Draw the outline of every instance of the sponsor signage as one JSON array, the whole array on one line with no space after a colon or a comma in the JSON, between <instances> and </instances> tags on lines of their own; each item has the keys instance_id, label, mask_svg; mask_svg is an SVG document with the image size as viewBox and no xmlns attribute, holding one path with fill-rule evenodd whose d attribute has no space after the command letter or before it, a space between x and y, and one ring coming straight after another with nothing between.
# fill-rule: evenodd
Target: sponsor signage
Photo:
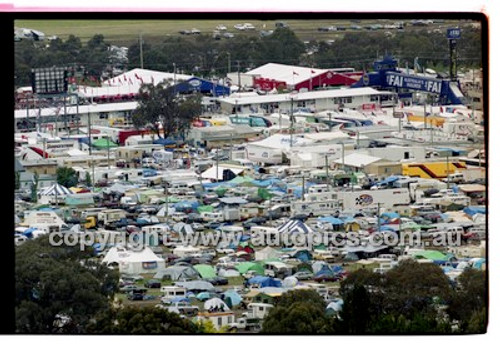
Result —
<instances>
[{"instance_id":1,"label":"sponsor signage","mask_svg":"<svg viewBox=\"0 0 500 348\"><path fill-rule=\"evenodd\" d=\"M447 38L450 39L460 39L461 37L461 29L459 28L448 28L447 31Z\"/></svg>"},{"instance_id":2,"label":"sponsor signage","mask_svg":"<svg viewBox=\"0 0 500 348\"><path fill-rule=\"evenodd\" d=\"M406 88L420 90L432 93L440 94L442 87L442 81L435 79L424 78L396 73L388 72L386 75L386 82L387 86L401 88Z\"/></svg>"}]
</instances>

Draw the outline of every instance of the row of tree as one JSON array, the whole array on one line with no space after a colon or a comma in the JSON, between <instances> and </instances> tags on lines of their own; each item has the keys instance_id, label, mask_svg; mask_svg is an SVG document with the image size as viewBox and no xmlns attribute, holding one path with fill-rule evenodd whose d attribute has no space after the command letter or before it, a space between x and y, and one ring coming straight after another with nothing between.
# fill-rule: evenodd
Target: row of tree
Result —
<instances>
[{"instance_id":1,"label":"row of tree","mask_svg":"<svg viewBox=\"0 0 500 348\"><path fill-rule=\"evenodd\" d=\"M398 57L403 67L408 63L409 67L413 67L414 59L418 57L420 66L442 69L449 65L449 52L447 39L445 33L429 31L425 29L391 33L387 35L383 32L347 32L339 39L334 42L318 41L313 40L305 44L290 28L277 28L271 35L264 37L244 35L228 40L214 40L211 36L201 35L190 37L168 37L163 40L149 41L143 40L142 49L142 63L144 68L162 71L176 71L188 74L208 76L223 76L229 71L245 71L269 62L325 68L348 67L367 70L378 56L389 53ZM84 45L77 36L72 35L65 41L58 39L52 41L47 45L42 42L23 40L15 44L15 67L16 87L28 85L30 68L72 65L78 67L84 66L83 73L86 78L99 79L104 71L113 63L109 51L110 43L105 41L103 35L97 34ZM482 42L480 29L462 28L462 37L458 42L458 67L481 67ZM128 70L141 66L141 46L139 40L128 48Z\"/></svg>"},{"instance_id":2,"label":"row of tree","mask_svg":"<svg viewBox=\"0 0 500 348\"><path fill-rule=\"evenodd\" d=\"M353 272L341 283L340 294L344 302L341 312L330 316L325 310L326 304L322 297L312 290L298 290L285 293L264 320L262 333L301 334L400 334L461 333L486 333L487 316L486 312L487 302L486 272L468 268L458 278L456 282L452 282L436 264L423 264L412 261L405 261L383 275L364 269Z\"/></svg>"},{"instance_id":3,"label":"row of tree","mask_svg":"<svg viewBox=\"0 0 500 348\"><path fill-rule=\"evenodd\" d=\"M328 312L323 298L315 290L296 290L285 292L264 320L262 333L297 334L405 334L454 333L485 333L487 323L487 281L485 272L468 268L452 283L439 266L432 264L423 264L412 261L404 261L383 275L364 269L353 272L341 283L340 294L344 302L341 312ZM114 296L118 288L118 272L92 260L91 248L82 252L78 247L55 247L50 245L48 236L43 236L27 242L16 249L15 275L16 295L15 301L16 319L16 332L24 333L162 334L216 332L208 325L197 325L172 313L153 308L137 308L123 307L114 303Z\"/></svg>"}]
</instances>

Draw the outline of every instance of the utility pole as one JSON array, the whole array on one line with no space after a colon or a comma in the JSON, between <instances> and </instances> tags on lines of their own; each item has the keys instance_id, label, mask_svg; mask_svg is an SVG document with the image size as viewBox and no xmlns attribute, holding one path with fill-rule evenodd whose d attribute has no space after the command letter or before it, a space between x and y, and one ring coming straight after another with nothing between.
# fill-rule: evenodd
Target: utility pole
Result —
<instances>
[{"instance_id":1,"label":"utility pole","mask_svg":"<svg viewBox=\"0 0 500 348\"><path fill-rule=\"evenodd\" d=\"M165 222L168 226L168 216L169 218L168 209L168 200L169 196L168 189L168 182L166 182L165 185Z\"/></svg>"},{"instance_id":2,"label":"utility pole","mask_svg":"<svg viewBox=\"0 0 500 348\"><path fill-rule=\"evenodd\" d=\"M304 201L305 185L305 176L302 176L302 201Z\"/></svg>"},{"instance_id":3,"label":"utility pole","mask_svg":"<svg viewBox=\"0 0 500 348\"><path fill-rule=\"evenodd\" d=\"M342 141L341 145L342 147L342 170L345 170L345 145Z\"/></svg>"},{"instance_id":4,"label":"utility pole","mask_svg":"<svg viewBox=\"0 0 500 348\"><path fill-rule=\"evenodd\" d=\"M445 177L447 177L446 182L447 180L447 189L449 189L449 183L450 185L449 178L449 153L447 150L446 155L446 172L447 176Z\"/></svg>"},{"instance_id":5,"label":"utility pole","mask_svg":"<svg viewBox=\"0 0 500 348\"><path fill-rule=\"evenodd\" d=\"M294 125L293 108L293 97L291 97L291 105L290 122L290 148L292 148L293 144L293 129Z\"/></svg>"},{"instance_id":6,"label":"utility pole","mask_svg":"<svg viewBox=\"0 0 500 348\"><path fill-rule=\"evenodd\" d=\"M377 230L380 234L381 227L380 222L380 207L381 203L379 202L375 203L377 204Z\"/></svg>"},{"instance_id":7,"label":"utility pole","mask_svg":"<svg viewBox=\"0 0 500 348\"><path fill-rule=\"evenodd\" d=\"M88 119L88 139L89 151L89 155L92 155L92 145L91 138L92 140L91 133L91 124L90 113L89 108L87 113Z\"/></svg>"},{"instance_id":8,"label":"utility pole","mask_svg":"<svg viewBox=\"0 0 500 348\"><path fill-rule=\"evenodd\" d=\"M139 39L140 47L140 59L141 69L144 69L143 64L143 46L142 33L141 31Z\"/></svg>"},{"instance_id":9,"label":"utility pole","mask_svg":"<svg viewBox=\"0 0 500 348\"><path fill-rule=\"evenodd\" d=\"M216 182L219 182L218 176L219 164L219 147L217 147L216 150Z\"/></svg>"},{"instance_id":10,"label":"utility pole","mask_svg":"<svg viewBox=\"0 0 500 348\"><path fill-rule=\"evenodd\" d=\"M107 141L107 159L108 169L110 169L110 152L109 139L109 135L106 137Z\"/></svg>"},{"instance_id":11,"label":"utility pole","mask_svg":"<svg viewBox=\"0 0 500 348\"><path fill-rule=\"evenodd\" d=\"M326 182L328 186L329 180L329 169L328 156L326 153L325 157L325 161L326 173Z\"/></svg>"},{"instance_id":12,"label":"utility pole","mask_svg":"<svg viewBox=\"0 0 500 348\"><path fill-rule=\"evenodd\" d=\"M427 116L426 107L426 103L424 100L424 129L427 129Z\"/></svg>"},{"instance_id":13,"label":"utility pole","mask_svg":"<svg viewBox=\"0 0 500 348\"><path fill-rule=\"evenodd\" d=\"M240 70L240 62L238 59L237 64L238 80L238 91L239 93L241 89L241 85Z\"/></svg>"}]
</instances>

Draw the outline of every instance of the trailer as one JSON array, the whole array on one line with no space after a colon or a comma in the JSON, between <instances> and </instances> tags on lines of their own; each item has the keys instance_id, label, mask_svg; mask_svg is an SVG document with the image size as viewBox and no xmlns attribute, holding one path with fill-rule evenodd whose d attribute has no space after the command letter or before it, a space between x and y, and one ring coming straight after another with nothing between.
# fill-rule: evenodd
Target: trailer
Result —
<instances>
[{"instance_id":1,"label":"trailer","mask_svg":"<svg viewBox=\"0 0 500 348\"><path fill-rule=\"evenodd\" d=\"M352 191L342 191L337 193L338 199L341 202L343 209L358 209L371 208L376 207L380 202L380 206L387 209L391 209L395 205L406 204L410 204L410 196L408 188L398 188L396 189L368 190Z\"/></svg>"}]
</instances>

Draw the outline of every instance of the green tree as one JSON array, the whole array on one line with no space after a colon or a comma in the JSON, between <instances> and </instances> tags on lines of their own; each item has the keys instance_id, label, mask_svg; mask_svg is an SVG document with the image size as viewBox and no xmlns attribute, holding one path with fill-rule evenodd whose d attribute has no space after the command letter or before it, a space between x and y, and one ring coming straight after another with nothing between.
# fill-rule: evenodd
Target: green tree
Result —
<instances>
[{"instance_id":1,"label":"green tree","mask_svg":"<svg viewBox=\"0 0 500 348\"><path fill-rule=\"evenodd\" d=\"M340 315L340 319L334 325L335 332L353 334L361 334L366 333L369 325L372 319L371 314L371 305L368 293L364 286L357 284L355 284L351 290L345 295L344 302Z\"/></svg>"},{"instance_id":2,"label":"green tree","mask_svg":"<svg viewBox=\"0 0 500 348\"><path fill-rule=\"evenodd\" d=\"M36 203L38 200L38 190L39 176L37 172L36 171L33 177L33 181L31 184L31 202Z\"/></svg>"},{"instance_id":3,"label":"green tree","mask_svg":"<svg viewBox=\"0 0 500 348\"><path fill-rule=\"evenodd\" d=\"M170 86L167 82L162 82L155 86L152 84L143 84L139 92L138 103L137 109L133 112L132 119L135 127L140 128L145 127L154 131L159 138L167 138L170 136L183 135L186 131L190 129L192 121L201 114L201 98L197 95L184 97L176 95L174 86Z\"/></svg>"},{"instance_id":4,"label":"green tree","mask_svg":"<svg viewBox=\"0 0 500 348\"><path fill-rule=\"evenodd\" d=\"M97 314L108 309L111 300L118 287L118 273L109 269L100 262L92 261L89 250L80 251L78 247L51 246L47 235L24 243L16 249L15 274L16 298L15 297L16 333L83 333L90 319L94 318Z\"/></svg>"},{"instance_id":5,"label":"green tree","mask_svg":"<svg viewBox=\"0 0 500 348\"><path fill-rule=\"evenodd\" d=\"M15 172L15 190L19 190L20 186L20 174L19 172Z\"/></svg>"},{"instance_id":6,"label":"green tree","mask_svg":"<svg viewBox=\"0 0 500 348\"><path fill-rule=\"evenodd\" d=\"M57 178L57 183L65 187L72 187L77 185L78 183L78 174L73 168L67 167L59 167L56 172Z\"/></svg>"},{"instance_id":7,"label":"green tree","mask_svg":"<svg viewBox=\"0 0 500 348\"><path fill-rule=\"evenodd\" d=\"M192 334L204 332L203 326L195 324L187 319L181 318L178 314L169 312L163 309L157 308L141 308L130 306L122 308L114 308L102 313L88 324L86 332L92 334Z\"/></svg>"},{"instance_id":8,"label":"green tree","mask_svg":"<svg viewBox=\"0 0 500 348\"><path fill-rule=\"evenodd\" d=\"M472 329L472 332L484 332L486 328L487 283L486 282L486 272L474 269L466 269L457 279L457 288L453 295L447 308L447 312L452 320L459 320L460 331L468 332ZM484 314L484 318L480 318L481 313ZM473 326L470 328L468 327L473 322Z\"/></svg>"},{"instance_id":9,"label":"green tree","mask_svg":"<svg viewBox=\"0 0 500 348\"><path fill-rule=\"evenodd\" d=\"M85 184L87 187L91 187L92 185L92 180L89 172L86 172L85 177Z\"/></svg>"},{"instance_id":10,"label":"green tree","mask_svg":"<svg viewBox=\"0 0 500 348\"><path fill-rule=\"evenodd\" d=\"M299 64L301 56L305 51L304 43L299 39L293 31L288 28L277 28L270 36L262 38L258 45L260 49L258 51L260 54L259 59L264 62L270 62L294 65Z\"/></svg>"},{"instance_id":11,"label":"green tree","mask_svg":"<svg viewBox=\"0 0 500 348\"><path fill-rule=\"evenodd\" d=\"M385 274L385 279L383 288L387 301L384 303L385 311L403 315L409 318L418 313L423 314L436 315L436 300L439 303L445 303L449 301L452 294L452 290L449 279L438 265L430 263L421 263L411 260L404 260Z\"/></svg>"},{"instance_id":12,"label":"green tree","mask_svg":"<svg viewBox=\"0 0 500 348\"><path fill-rule=\"evenodd\" d=\"M265 317L261 333L296 334L309 334L328 333L329 327L329 320L326 315L326 305L322 297L315 290L293 290L285 293L281 296L276 306L270 310L269 314Z\"/></svg>"}]
</instances>

